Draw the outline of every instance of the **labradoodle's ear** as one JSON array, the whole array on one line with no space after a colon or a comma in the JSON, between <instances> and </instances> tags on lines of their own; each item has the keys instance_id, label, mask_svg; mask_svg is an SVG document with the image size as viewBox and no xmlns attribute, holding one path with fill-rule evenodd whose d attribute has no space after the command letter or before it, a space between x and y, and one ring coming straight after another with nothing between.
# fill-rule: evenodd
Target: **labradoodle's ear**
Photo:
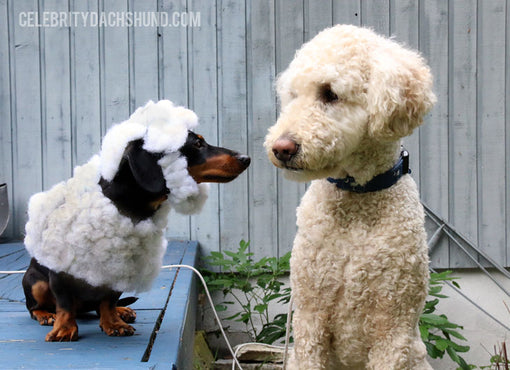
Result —
<instances>
[{"instance_id":1,"label":"labradoodle's ear","mask_svg":"<svg viewBox=\"0 0 510 370\"><path fill-rule=\"evenodd\" d=\"M430 70L421 56L415 52L405 49L398 45L397 47L385 48L374 52L374 57L372 61L370 77L367 96L370 116L369 127L369 132L375 139L393 141L411 134L415 128L422 124L424 115L431 109L436 100L435 96L432 90L432 76Z\"/></svg>"}]
</instances>

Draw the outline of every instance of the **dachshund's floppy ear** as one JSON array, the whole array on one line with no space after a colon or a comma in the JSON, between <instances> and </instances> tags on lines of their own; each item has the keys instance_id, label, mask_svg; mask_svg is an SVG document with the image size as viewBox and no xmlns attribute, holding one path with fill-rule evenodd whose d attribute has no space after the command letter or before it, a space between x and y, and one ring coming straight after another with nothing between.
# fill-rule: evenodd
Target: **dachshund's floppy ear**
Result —
<instances>
[{"instance_id":1,"label":"dachshund's floppy ear","mask_svg":"<svg viewBox=\"0 0 510 370\"><path fill-rule=\"evenodd\" d=\"M143 142L142 140L138 140L130 143L126 149L124 156L129 164L130 169L137 184L145 190L151 193L163 193L166 188L166 182L161 168L158 163L159 157L158 155L148 152L142 148Z\"/></svg>"}]
</instances>

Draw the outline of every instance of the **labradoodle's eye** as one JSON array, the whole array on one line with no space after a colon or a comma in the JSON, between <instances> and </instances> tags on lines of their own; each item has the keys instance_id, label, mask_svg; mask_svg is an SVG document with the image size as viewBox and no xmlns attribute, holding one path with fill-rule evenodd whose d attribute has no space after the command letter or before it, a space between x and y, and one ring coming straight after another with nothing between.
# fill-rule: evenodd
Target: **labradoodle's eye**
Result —
<instances>
[{"instance_id":1,"label":"labradoodle's eye","mask_svg":"<svg viewBox=\"0 0 510 370\"><path fill-rule=\"evenodd\" d=\"M319 98L322 102L327 103L333 103L337 101L339 99L336 93L332 91L331 86L330 84L325 84L320 87L319 92Z\"/></svg>"}]
</instances>

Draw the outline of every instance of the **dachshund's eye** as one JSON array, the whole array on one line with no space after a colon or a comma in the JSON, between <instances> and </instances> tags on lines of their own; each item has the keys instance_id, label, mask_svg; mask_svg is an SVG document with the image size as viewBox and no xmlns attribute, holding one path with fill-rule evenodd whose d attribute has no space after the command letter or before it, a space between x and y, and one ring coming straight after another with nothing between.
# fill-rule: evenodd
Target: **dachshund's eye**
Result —
<instances>
[{"instance_id":1,"label":"dachshund's eye","mask_svg":"<svg viewBox=\"0 0 510 370\"><path fill-rule=\"evenodd\" d=\"M199 149L203 147L203 141L199 139L195 141L193 145L196 149Z\"/></svg>"},{"instance_id":2,"label":"dachshund's eye","mask_svg":"<svg viewBox=\"0 0 510 370\"><path fill-rule=\"evenodd\" d=\"M322 102L327 103L333 103L338 101L339 99L336 93L332 91L331 86L330 84L325 84L320 87L319 92L319 98Z\"/></svg>"}]
</instances>

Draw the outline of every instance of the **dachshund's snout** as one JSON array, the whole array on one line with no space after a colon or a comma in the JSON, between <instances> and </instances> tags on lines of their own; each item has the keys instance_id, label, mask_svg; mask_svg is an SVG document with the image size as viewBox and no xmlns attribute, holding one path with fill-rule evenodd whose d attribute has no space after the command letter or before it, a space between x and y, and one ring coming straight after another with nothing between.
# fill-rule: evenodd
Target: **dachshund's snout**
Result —
<instances>
[{"instance_id":1,"label":"dachshund's snout","mask_svg":"<svg viewBox=\"0 0 510 370\"><path fill-rule=\"evenodd\" d=\"M279 160L283 162L288 162L298 153L299 145L295 141L289 138L281 137L273 144L272 151L275 157Z\"/></svg>"}]
</instances>

